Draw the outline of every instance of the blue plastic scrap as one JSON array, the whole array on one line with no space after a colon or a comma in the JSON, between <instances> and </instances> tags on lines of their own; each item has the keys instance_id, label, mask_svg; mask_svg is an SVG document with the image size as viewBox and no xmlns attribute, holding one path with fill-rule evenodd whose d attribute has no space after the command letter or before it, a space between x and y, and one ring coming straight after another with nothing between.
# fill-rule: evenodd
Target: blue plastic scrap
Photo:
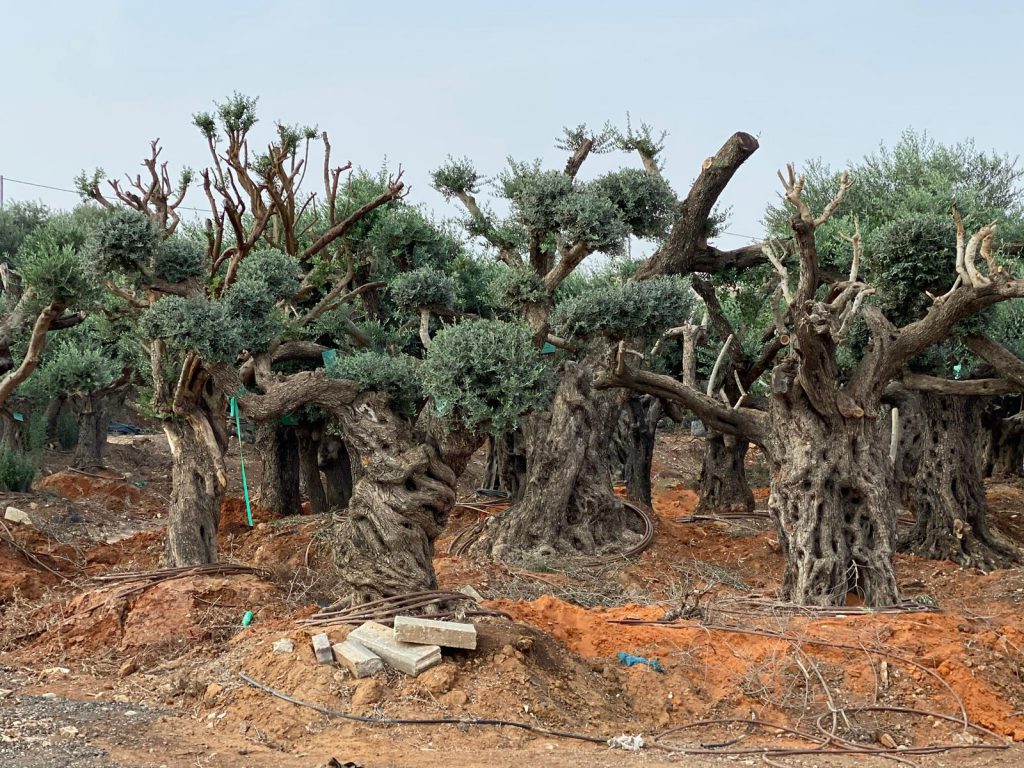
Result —
<instances>
[{"instance_id":1,"label":"blue plastic scrap","mask_svg":"<svg viewBox=\"0 0 1024 768\"><path fill-rule=\"evenodd\" d=\"M629 654L624 651L619 651L618 656L621 663L628 667L641 664L656 672L665 672L658 659L650 659L643 657Z\"/></svg>"}]
</instances>

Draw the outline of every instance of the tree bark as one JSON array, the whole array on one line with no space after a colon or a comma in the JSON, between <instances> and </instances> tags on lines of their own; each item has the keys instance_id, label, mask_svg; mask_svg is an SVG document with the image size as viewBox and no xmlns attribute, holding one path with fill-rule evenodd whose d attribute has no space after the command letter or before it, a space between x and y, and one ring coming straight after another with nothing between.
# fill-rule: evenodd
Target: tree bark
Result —
<instances>
[{"instance_id":1,"label":"tree bark","mask_svg":"<svg viewBox=\"0 0 1024 768\"><path fill-rule=\"evenodd\" d=\"M350 601L355 604L385 596L437 588L437 581L433 566L434 542L445 526L456 499L456 483L473 453L482 445L484 436L449 430L432 413L433 405L428 403L415 426L394 411L386 397L377 393L361 393L342 413L332 414L340 419L346 442L366 459L361 476L356 481L346 515L337 517L333 537L335 562Z\"/></svg>"},{"instance_id":2,"label":"tree bark","mask_svg":"<svg viewBox=\"0 0 1024 768\"><path fill-rule=\"evenodd\" d=\"M988 509L983 480L982 428L981 419L982 405L979 398L922 393L908 396L900 403L901 437L897 454L896 473L903 502L914 514L915 524L900 547L922 557L951 560L963 566L989 570L1020 561L1016 548L1003 541L990 530L987 519Z\"/></svg>"},{"instance_id":3,"label":"tree bark","mask_svg":"<svg viewBox=\"0 0 1024 768\"><path fill-rule=\"evenodd\" d=\"M989 477L998 478L1018 477L1024 475L1024 420L1017 418L1005 418L1003 413L997 410L992 412L986 412L983 417L983 424L988 435L987 453L984 474Z\"/></svg>"},{"instance_id":4,"label":"tree bark","mask_svg":"<svg viewBox=\"0 0 1024 768\"><path fill-rule=\"evenodd\" d=\"M526 485L527 467L526 451L527 431L524 425L518 429L489 436L484 482L486 488L507 492L509 500L517 501L521 498Z\"/></svg>"},{"instance_id":5,"label":"tree bark","mask_svg":"<svg viewBox=\"0 0 1024 768\"><path fill-rule=\"evenodd\" d=\"M723 512L750 512L755 506L753 494L745 476L745 460L749 447L747 439L711 431L707 433L699 484L700 501L695 511L699 514L713 514Z\"/></svg>"},{"instance_id":6,"label":"tree bark","mask_svg":"<svg viewBox=\"0 0 1024 768\"><path fill-rule=\"evenodd\" d=\"M79 435L72 459L72 466L79 469L94 469L103 467L109 421L109 412L104 397L91 394L74 396L71 400L79 426Z\"/></svg>"},{"instance_id":7,"label":"tree bark","mask_svg":"<svg viewBox=\"0 0 1024 768\"><path fill-rule=\"evenodd\" d=\"M783 598L803 605L844 606L850 593L858 593L866 605L879 606L897 603L898 593L893 563L896 512L895 491L885 439L873 418L844 418L834 413L826 417L817 412L800 389L795 387L788 397L773 397L769 457L773 471L768 510L776 524L786 563L782 590Z\"/></svg>"},{"instance_id":8,"label":"tree bark","mask_svg":"<svg viewBox=\"0 0 1024 768\"><path fill-rule=\"evenodd\" d=\"M57 427L60 416L67 398L65 394L61 393L48 403L45 414L46 424L46 439L52 440L57 438Z\"/></svg>"},{"instance_id":9,"label":"tree bark","mask_svg":"<svg viewBox=\"0 0 1024 768\"><path fill-rule=\"evenodd\" d=\"M591 555L623 548L623 539L638 531L639 520L625 509L613 492L611 481L611 438L617 426L622 400L619 394L593 388L595 361L567 362L560 379L546 425L537 419L538 438L529 446L527 483L521 500L492 521L472 550L502 559L516 561L543 561L559 555Z\"/></svg>"},{"instance_id":10,"label":"tree bark","mask_svg":"<svg viewBox=\"0 0 1024 768\"><path fill-rule=\"evenodd\" d=\"M186 418L164 421L163 428L168 439L172 460L172 485L166 547L167 560L170 566L186 566L217 562L217 532L226 484L224 460L227 444L227 434L223 427L203 411L195 411Z\"/></svg>"},{"instance_id":11,"label":"tree bark","mask_svg":"<svg viewBox=\"0 0 1024 768\"><path fill-rule=\"evenodd\" d=\"M652 502L652 488L651 483L653 456L658 425L664 413L660 399L648 395L633 394L629 396L620 413L618 424L613 440L617 480L625 482L627 498L650 506Z\"/></svg>"},{"instance_id":12,"label":"tree bark","mask_svg":"<svg viewBox=\"0 0 1024 768\"><path fill-rule=\"evenodd\" d=\"M353 471L349 450L342 439L335 437L331 437L323 442L321 449L320 468L323 473L325 497L328 510L336 510L345 509L348 505L353 491Z\"/></svg>"},{"instance_id":13,"label":"tree bark","mask_svg":"<svg viewBox=\"0 0 1024 768\"><path fill-rule=\"evenodd\" d=\"M321 426L306 426L296 427L296 433L298 440L298 453L301 482L310 503L310 510L312 514L323 514L330 510L320 473L319 456Z\"/></svg>"},{"instance_id":14,"label":"tree bark","mask_svg":"<svg viewBox=\"0 0 1024 768\"><path fill-rule=\"evenodd\" d=\"M294 428L276 423L267 422L259 424L256 431L256 447L262 460L263 470L259 491L259 505L278 517L299 513L301 507L299 446Z\"/></svg>"}]
</instances>

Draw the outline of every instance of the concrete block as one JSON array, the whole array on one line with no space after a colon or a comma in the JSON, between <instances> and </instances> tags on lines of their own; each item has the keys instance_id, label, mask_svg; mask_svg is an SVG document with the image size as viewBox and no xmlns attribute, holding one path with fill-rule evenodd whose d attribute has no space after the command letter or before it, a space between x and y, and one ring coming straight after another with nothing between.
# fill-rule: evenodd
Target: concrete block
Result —
<instances>
[{"instance_id":1,"label":"concrete block","mask_svg":"<svg viewBox=\"0 0 1024 768\"><path fill-rule=\"evenodd\" d=\"M394 621L394 631L396 639L403 642L429 644L447 647L474 650L477 644L477 634L474 624L434 620L415 617L397 616Z\"/></svg>"},{"instance_id":2,"label":"concrete block","mask_svg":"<svg viewBox=\"0 0 1024 768\"><path fill-rule=\"evenodd\" d=\"M349 669L356 678L368 677L383 671L384 662L380 657L355 640L348 639L333 646L335 658Z\"/></svg>"},{"instance_id":3,"label":"concrete block","mask_svg":"<svg viewBox=\"0 0 1024 768\"><path fill-rule=\"evenodd\" d=\"M314 653L319 664L328 664L333 662L333 655L330 641L326 633L319 633L311 637Z\"/></svg>"},{"instance_id":4,"label":"concrete block","mask_svg":"<svg viewBox=\"0 0 1024 768\"><path fill-rule=\"evenodd\" d=\"M441 662L440 646L435 645L419 645L402 642L396 639L393 630L376 622L367 622L350 632L348 639L357 642L376 654L392 667L411 676L416 676L425 670Z\"/></svg>"},{"instance_id":5,"label":"concrete block","mask_svg":"<svg viewBox=\"0 0 1024 768\"><path fill-rule=\"evenodd\" d=\"M473 587L471 585L467 585L461 588L459 592L473 599L476 603L481 604L485 598Z\"/></svg>"},{"instance_id":6,"label":"concrete block","mask_svg":"<svg viewBox=\"0 0 1024 768\"><path fill-rule=\"evenodd\" d=\"M5 511L4 518L5 520L27 525L32 525L32 521L28 514L24 512L24 511L12 506L8 506Z\"/></svg>"}]
</instances>

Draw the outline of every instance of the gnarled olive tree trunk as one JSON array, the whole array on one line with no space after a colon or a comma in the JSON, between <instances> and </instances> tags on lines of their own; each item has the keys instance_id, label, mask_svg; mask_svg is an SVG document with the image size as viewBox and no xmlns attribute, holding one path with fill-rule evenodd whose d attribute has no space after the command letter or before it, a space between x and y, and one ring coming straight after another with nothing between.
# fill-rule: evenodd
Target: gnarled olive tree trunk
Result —
<instances>
[{"instance_id":1,"label":"gnarled olive tree trunk","mask_svg":"<svg viewBox=\"0 0 1024 768\"><path fill-rule=\"evenodd\" d=\"M224 457L227 449L228 437L223 418L212 417L207 409L196 409L186 417L164 421L163 428L168 439L172 460L172 485L166 547L167 560L171 566L196 565L217 562L217 532L226 484Z\"/></svg>"},{"instance_id":2,"label":"gnarled olive tree trunk","mask_svg":"<svg viewBox=\"0 0 1024 768\"><path fill-rule=\"evenodd\" d=\"M963 566L986 570L1007 565L1020 559L1016 550L993 533L988 526L988 510L982 474L984 460L981 418L982 404L978 398L922 393L908 395L900 401L900 439L896 460L896 474L903 502L914 514L916 523L900 547L923 557L951 560Z\"/></svg>"},{"instance_id":3,"label":"gnarled olive tree trunk","mask_svg":"<svg viewBox=\"0 0 1024 768\"><path fill-rule=\"evenodd\" d=\"M983 415L983 425L988 436L984 475L996 478L1018 477L1024 474L1024 418L1005 418L1001 411L992 409Z\"/></svg>"},{"instance_id":4,"label":"gnarled olive tree trunk","mask_svg":"<svg viewBox=\"0 0 1024 768\"><path fill-rule=\"evenodd\" d=\"M546 423L536 418L537 439L530 441L527 482L521 500L491 520L483 535L473 547L473 551L508 560L529 561L564 555L598 554L607 550L619 550L639 529L640 523L634 514L625 509L612 490L611 473L611 442L622 406L622 394L594 388L595 361L587 359L578 363L569 361L564 367Z\"/></svg>"},{"instance_id":5,"label":"gnarled olive tree trunk","mask_svg":"<svg viewBox=\"0 0 1024 768\"><path fill-rule=\"evenodd\" d=\"M614 479L625 483L627 498L648 505L652 504L652 467L657 428L664 413L661 400L652 396L630 393L621 410L616 431L613 437L613 452L616 472Z\"/></svg>"},{"instance_id":6,"label":"gnarled olive tree trunk","mask_svg":"<svg viewBox=\"0 0 1024 768\"><path fill-rule=\"evenodd\" d=\"M255 442L258 453L262 460L263 471L258 491L259 505L277 516L299 514L301 507L299 453L299 446L294 427L268 422L257 425Z\"/></svg>"},{"instance_id":7,"label":"gnarled olive tree trunk","mask_svg":"<svg viewBox=\"0 0 1024 768\"><path fill-rule=\"evenodd\" d=\"M723 512L750 512L755 504L752 491L747 481L745 471L745 461L750 445L745 438L709 431L706 436L698 491L700 499L695 511L699 514L713 514Z\"/></svg>"},{"instance_id":8,"label":"gnarled olive tree trunk","mask_svg":"<svg viewBox=\"0 0 1024 768\"><path fill-rule=\"evenodd\" d=\"M526 485L527 469L527 442L530 432L528 425L524 423L520 428L489 436L484 478L484 486L490 489L504 491L512 501L517 501L521 498Z\"/></svg>"},{"instance_id":9,"label":"gnarled olive tree trunk","mask_svg":"<svg viewBox=\"0 0 1024 768\"><path fill-rule=\"evenodd\" d=\"M109 413L105 399L102 395L87 394L71 396L71 405L79 426L78 440L72 458L72 466L79 469L95 469L103 467L108 427L110 422Z\"/></svg>"},{"instance_id":10,"label":"gnarled olive tree trunk","mask_svg":"<svg viewBox=\"0 0 1024 768\"><path fill-rule=\"evenodd\" d=\"M296 428L296 433L298 440L298 456L301 484L310 503L310 510L312 514L322 514L329 510L326 494L320 472L319 455L322 428L318 425L305 424Z\"/></svg>"},{"instance_id":11,"label":"gnarled olive tree trunk","mask_svg":"<svg viewBox=\"0 0 1024 768\"><path fill-rule=\"evenodd\" d=\"M337 516L333 536L334 560L353 604L385 596L438 587L433 565L434 542L445 526L456 499L456 484L471 455L483 444L483 435L450 430L432 414L432 405L428 403L416 424L396 413L386 396L375 393L360 393L352 405L332 414L340 421L346 442L365 458L362 473L356 481L347 511Z\"/></svg>"},{"instance_id":12,"label":"gnarled olive tree trunk","mask_svg":"<svg viewBox=\"0 0 1024 768\"><path fill-rule=\"evenodd\" d=\"M847 418L836 412L824 416L814 409L797 384L787 395L772 398L770 437L766 449L773 470L768 509L777 526L786 562L782 592L785 599L804 605L843 606L849 593L858 593L868 605L891 605L899 600L893 558L897 506L887 444L874 418Z\"/></svg>"}]
</instances>

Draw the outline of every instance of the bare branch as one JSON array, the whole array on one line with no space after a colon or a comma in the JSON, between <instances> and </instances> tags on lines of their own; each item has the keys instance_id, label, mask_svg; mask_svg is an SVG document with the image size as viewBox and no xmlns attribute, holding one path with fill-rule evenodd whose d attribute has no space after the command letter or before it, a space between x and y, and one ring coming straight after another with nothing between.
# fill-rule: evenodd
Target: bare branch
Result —
<instances>
[{"instance_id":1,"label":"bare branch","mask_svg":"<svg viewBox=\"0 0 1024 768\"><path fill-rule=\"evenodd\" d=\"M714 389L718 377L719 371L734 337L731 334L726 340L721 349L717 357L707 383L706 394L710 397Z\"/></svg>"}]
</instances>

